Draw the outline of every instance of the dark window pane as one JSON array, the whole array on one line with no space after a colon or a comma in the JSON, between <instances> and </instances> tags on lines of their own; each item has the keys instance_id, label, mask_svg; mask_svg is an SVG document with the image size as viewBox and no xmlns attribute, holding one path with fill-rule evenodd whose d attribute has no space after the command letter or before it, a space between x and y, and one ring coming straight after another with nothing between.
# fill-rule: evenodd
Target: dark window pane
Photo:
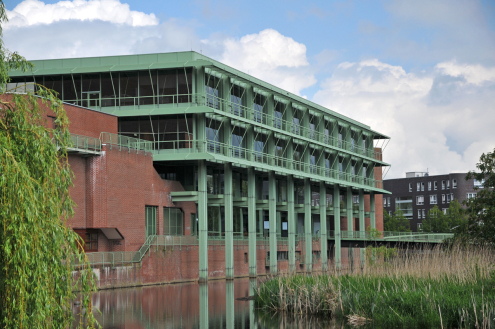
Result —
<instances>
[{"instance_id":1,"label":"dark window pane","mask_svg":"<svg viewBox=\"0 0 495 329\"><path fill-rule=\"evenodd\" d=\"M139 135L139 119L130 119L123 118L119 119L119 133L128 135L129 136L134 137L138 137Z\"/></svg>"},{"instance_id":2,"label":"dark window pane","mask_svg":"<svg viewBox=\"0 0 495 329\"><path fill-rule=\"evenodd\" d=\"M62 76L45 76L43 85L47 88L54 90L57 94L57 97L62 98Z\"/></svg>"},{"instance_id":3,"label":"dark window pane","mask_svg":"<svg viewBox=\"0 0 495 329\"><path fill-rule=\"evenodd\" d=\"M115 101L116 93L118 89L118 73L112 73L113 76L111 78L110 73L101 73L101 106L104 107L115 106Z\"/></svg>"},{"instance_id":4,"label":"dark window pane","mask_svg":"<svg viewBox=\"0 0 495 329\"><path fill-rule=\"evenodd\" d=\"M75 83L78 83L80 86L80 80L73 80L71 75L67 75L63 76L63 86L64 90L63 99L65 101L73 101L77 100ZM80 88L78 88L79 90L80 92Z\"/></svg>"},{"instance_id":5,"label":"dark window pane","mask_svg":"<svg viewBox=\"0 0 495 329\"><path fill-rule=\"evenodd\" d=\"M177 79L176 70L175 69L171 70L158 70L158 94L160 95L159 100L159 104L168 104L176 102L177 86Z\"/></svg>"},{"instance_id":6,"label":"dark window pane","mask_svg":"<svg viewBox=\"0 0 495 329\"><path fill-rule=\"evenodd\" d=\"M178 95L179 93L178 102L181 103L190 102L190 95L188 95L192 93L192 87L191 83L192 79L191 68L186 68L188 69L178 69Z\"/></svg>"},{"instance_id":7,"label":"dark window pane","mask_svg":"<svg viewBox=\"0 0 495 329\"><path fill-rule=\"evenodd\" d=\"M139 74L139 89L140 105L154 104L153 98L156 86L156 71L142 71Z\"/></svg>"},{"instance_id":8,"label":"dark window pane","mask_svg":"<svg viewBox=\"0 0 495 329\"><path fill-rule=\"evenodd\" d=\"M131 72L120 72L120 105L123 106L133 106L138 104L136 100L138 96L138 77L137 73Z\"/></svg>"}]
</instances>

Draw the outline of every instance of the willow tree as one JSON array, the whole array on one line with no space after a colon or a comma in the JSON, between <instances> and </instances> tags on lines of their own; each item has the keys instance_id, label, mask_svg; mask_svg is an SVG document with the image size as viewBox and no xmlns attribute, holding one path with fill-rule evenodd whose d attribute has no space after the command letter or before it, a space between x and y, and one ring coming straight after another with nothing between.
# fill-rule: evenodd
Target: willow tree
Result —
<instances>
[{"instance_id":1,"label":"willow tree","mask_svg":"<svg viewBox=\"0 0 495 329\"><path fill-rule=\"evenodd\" d=\"M68 227L68 221L73 214L73 203L68 192L73 176L68 163L67 148L70 144L70 135L68 131L68 120L61 102L52 91L38 85L36 93L15 94L16 90L6 90L9 69L26 70L32 67L23 57L6 49L0 40L0 146L0 328L67 328L73 324L72 303L79 292L83 298L81 308L86 314L78 321L81 326L86 325L91 327L95 325L90 296L94 283L91 268L83 265L79 274L73 274L75 264L86 264L80 238ZM56 115L56 128L47 128L46 117L49 110ZM5 6L0 0L0 24L6 21Z\"/></svg>"}]
</instances>

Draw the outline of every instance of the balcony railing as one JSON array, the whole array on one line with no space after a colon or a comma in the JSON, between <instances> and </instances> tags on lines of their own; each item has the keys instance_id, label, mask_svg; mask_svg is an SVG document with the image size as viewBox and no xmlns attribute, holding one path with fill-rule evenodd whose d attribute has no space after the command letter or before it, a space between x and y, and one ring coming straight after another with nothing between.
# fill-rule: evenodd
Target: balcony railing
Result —
<instances>
[{"instance_id":1,"label":"balcony railing","mask_svg":"<svg viewBox=\"0 0 495 329\"><path fill-rule=\"evenodd\" d=\"M142 150L146 152L152 152L154 148L153 142L140 139L112 133L103 132L100 134L101 144L107 144L112 145L120 147L125 147L129 149Z\"/></svg>"},{"instance_id":2,"label":"balcony railing","mask_svg":"<svg viewBox=\"0 0 495 329\"><path fill-rule=\"evenodd\" d=\"M268 154L259 151L253 150L209 140L189 140L183 141L179 140L177 141L171 141L157 142L159 151L154 152L158 154L165 153L210 153L222 155L231 158L237 158L255 163L259 163L282 168L334 179L368 186L378 188L383 188L382 181L351 174L304 162Z\"/></svg>"},{"instance_id":3,"label":"balcony railing","mask_svg":"<svg viewBox=\"0 0 495 329\"><path fill-rule=\"evenodd\" d=\"M215 109L269 126L278 129L329 145L335 147L344 149L353 153L380 160L382 159L382 153L374 150L374 148L363 148L353 143L341 140L317 131L311 128L302 126L299 123L287 121L277 116L271 115L258 111L246 106L226 100L210 94L204 96L195 97L201 104Z\"/></svg>"},{"instance_id":4,"label":"balcony railing","mask_svg":"<svg viewBox=\"0 0 495 329\"><path fill-rule=\"evenodd\" d=\"M75 149L96 152L101 152L101 143L100 139L92 137L73 134L69 134L71 135L71 143L68 147Z\"/></svg>"}]
</instances>

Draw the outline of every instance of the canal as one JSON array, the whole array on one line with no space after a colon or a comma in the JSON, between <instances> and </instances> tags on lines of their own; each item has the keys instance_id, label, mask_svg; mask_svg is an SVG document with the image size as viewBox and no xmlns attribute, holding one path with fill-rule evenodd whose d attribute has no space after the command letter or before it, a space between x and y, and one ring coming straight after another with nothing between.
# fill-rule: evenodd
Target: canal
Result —
<instances>
[{"instance_id":1,"label":"canal","mask_svg":"<svg viewBox=\"0 0 495 329\"><path fill-rule=\"evenodd\" d=\"M256 279L245 278L232 281L221 280L208 282L208 284L188 283L105 290L98 291L93 296L94 305L102 312L95 314L102 328L111 329L124 329L182 328L304 328L345 328L347 327L328 319L261 314L256 312L253 301L242 301L237 298L246 298L253 295L257 283ZM78 312L76 305L74 311Z\"/></svg>"}]
</instances>

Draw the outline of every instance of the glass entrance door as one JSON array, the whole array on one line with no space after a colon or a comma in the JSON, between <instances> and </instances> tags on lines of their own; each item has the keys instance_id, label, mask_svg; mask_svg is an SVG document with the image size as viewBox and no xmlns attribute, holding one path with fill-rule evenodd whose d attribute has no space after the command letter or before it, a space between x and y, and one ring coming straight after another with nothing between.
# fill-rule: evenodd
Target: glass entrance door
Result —
<instances>
[{"instance_id":1,"label":"glass entrance door","mask_svg":"<svg viewBox=\"0 0 495 329\"><path fill-rule=\"evenodd\" d=\"M153 235L156 235L156 213L157 207L151 206L146 206L145 222L145 226L146 240L149 236Z\"/></svg>"}]
</instances>

